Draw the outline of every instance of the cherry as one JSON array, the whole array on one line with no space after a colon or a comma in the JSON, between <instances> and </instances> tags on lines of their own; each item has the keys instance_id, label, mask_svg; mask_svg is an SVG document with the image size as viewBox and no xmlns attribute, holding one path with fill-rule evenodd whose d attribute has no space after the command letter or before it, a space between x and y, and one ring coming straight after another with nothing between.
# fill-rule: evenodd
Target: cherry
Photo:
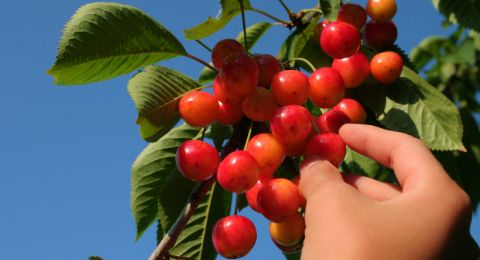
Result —
<instances>
[{"instance_id":1,"label":"cherry","mask_svg":"<svg viewBox=\"0 0 480 260\"><path fill-rule=\"evenodd\" d=\"M332 64L332 68L339 72L342 78L346 88L352 88L360 86L368 78L370 71L370 64L367 58L361 51L358 51L351 56L341 59L334 59Z\"/></svg>"},{"instance_id":2,"label":"cherry","mask_svg":"<svg viewBox=\"0 0 480 260\"><path fill-rule=\"evenodd\" d=\"M226 125L233 125L239 122L243 117L243 113L241 107L236 105L232 105L218 101L219 107L219 115L217 119L219 123Z\"/></svg>"},{"instance_id":3,"label":"cherry","mask_svg":"<svg viewBox=\"0 0 480 260\"><path fill-rule=\"evenodd\" d=\"M256 55L252 58L257 62L259 69L259 75L258 86L261 86L266 88L270 88L271 83L274 76L282 70L281 65L278 59L271 55L267 54L259 54L261 55Z\"/></svg>"},{"instance_id":4,"label":"cherry","mask_svg":"<svg viewBox=\"0 0 480 260\"><path fill-rule=\"evenodd\" d=\"M311 74L309 78L310 90L310 100L317 106L321 108L330 108L337 104L344 96L345 90L344 83L341 75L335 70L331 68L324 67L317 70Z\"/></svg>"},{"instance_id":5,"label":"cherry","mask_svg":"<svg viewBox=\"0 0 480 260\"><path fill-rule=\"evenodd\" d=\"M260 167L254 157L249 153L245 151L236 151L231 153L227 156L220 163L217 170L217 179L219 184L226 190L233 192L242 193L253 187L259 178L260 171Z\"/></svg>"},{"instance_id":6,"label":"cherry","mask_svg":"<svg viewBox=\"0 0 480 260\"><path fill-rule=\"evenodd\" d=\"M386 22L392 19L394 16L397 10L397 6L395 0L369 0L367 1L366 10L367 14L375 21L380 22Z\"/></svg>"},{"instance_id":7,"label":"cherry","mask_svg":"<svg viewBox=\"0 0 480 260\"><path fill-rule=\"evenodd\" d=\"M330 110L321 115L316 121L317 126L319 130L322 133L326 133L328 132L337 133L337 135L340 128L343 124L350 123L351 121L347 114L346 115L343 111L337 110Z\"/></svg>"},{"instance_id":8,"label":"cherry","mask_svg":"<svg viewBox=\"0 0 480 260\"><path fill-rule=\"evenodd\" d=\"M251 250L255 244L257 237L256 229L252 221L244 216L235 215L225 217L217 221L214 226L212 232L212 242L216 251L225 258L233 259L245 256Z\"/></svg>"},{"instance_id":9,"label":"cherry","mask_svg":"<svg viewBox=\"0 0 480 260\"><path fill-rule=\"evenodd\" d=\"M218 152L213 146L205 142L197 140L189 140L184 142L183 142L177 150L176 155L176 164L177 168L182 175L187 178L194 181L203 181L211 177L216 172L220 159Z\"/></svg>"},{"instance_id":10,"label":"cherry","mask_svg":"<svg viewBox=\"0 0 480 260\"><path fill-rule=\"evenodd\" d=\"M313 38L315 43L319 45L320 45L320 41L321 33L326 26L329 22L328 19L324 19L324 20L316 25L315 30L314 28L314 33Z\"/></svg>"},{"instance_id":11,"label":"cherry","mask_svg":"<svg viewBox=\"0 0 480 260\"><path fill-rule=\"evenodd\" d=\"M247 201L249 205L252 209L253 210L259 213L262 213L262 211L257 202L257 198L259 190L263 187L263 182L259 180L258 180L256 184L245 193Z\"/></svg>"},{"instance_id":12,"label":"cherry","mask_svg":"<svg viewBox=\"0 0 480 260\"><path fill-rule=\"evenodd\" d=\"M393 83L395 81L399 78L403 68L403 60L400 55L395 52L391 51L385 51L387 52L382 52L375 55L372 59L370 63L370 70L373 77L379 82L385 84Z\"/></svg>"},{"instance_id":13,"label":"cherry","mask_svg":"<svg viewBox=\"0 0 480 260\"><path fill-rule=\"evenodd\" d=\"M298 105L289 105L278 108L270 120L270 126L272 134L280 141L283 143L294 143L301 142L307 138L311 131L312 127L312 118L308 110L302 106Z\"/></svg>"},{"instance_id":14,"label":"cherry","mask_svg":"<svg viewBox=\"0 0 480 260\"><path fill-rule=\"evenodd\" d=\"M241 104L243 100L243 96L241 96L229 93L224 86L221 81L220 75L217 75L214 80L213 85L213 91L218 100L225 104L236 105L241 105Z\"/></svg>"},{"instance_id":15,"label":"cherry","mask_svg":"<svg viewBox=\"0 0 480 260\"><path fill-rule=\"evenodd\" d=\"M277 243L281 245L288 246L295 245L303 238L305 230L305 221L303 217L300 213L296 213L289 217L284 221L279 223L271 222L269 226L270 235L273 240Z\"/></svg>"},{"instance_id":16,"label":"cherry","mask_svg":"<svg viewBox=\"0 0 480 260\"><path fill-rule=\"evenodd\" d=\"M348 98L344 98L346 99L343 99L334 107L332 111L340 111L346 114L352 123L358 123L362 124L366 122L366 114L365 110L361 104L357 101L353 99Z\"/></svg>"},{"instance_id":17,"label":"cherry","mask_svg":"<svg viewBox=\"0 0 480 260\"><path fill-rule=\"evenodd\" d=\"M338 21L332 22L326 25L321 34L320 40L320 44L322 48L326 54L333 58L342 58L350 56L358 50L360 46L360 34L357 28L351 24Z\"/></svg>"},{"instance_id":18,"label":"cherry","mask_svg":"<svg viewBox=\"0 0 480 260\"><path fill-rule=\"evenodd\" d=\"M253 121L264 122L270 120L274 113L278 107L276 103L270 90L262 87L256 87L254 91L247 95L244 99L242 103L242 110L246 117Z\"/></svg>"},{"instance_id":19,"label":"cherry","mask_svg":"<svg viewBox=\"0 0 480 260\"><path fill-rule=\"evenodd\" d=\"M281 178L277 178L266 183L260 189L257 196L257 203L262 210L262 214L268 219L274 222L282 222L286 220L291 216L298 213L301 199L299 191L296 185L288 179Z\"/></svg>"},{"instance_id":20,"label":"cherry","mask_svg":"<svg viewBox=\"0 0 480 260\"><path fill-rule=\"evenodd\" d=\"M383 22L383 23L372 21L370 21L366 24L364 33L366 42L370 45L377 49L381 49L386 48L392 46L395 41L397 37L397 29L395 25L392 21Z\"/></svg>"},{"instance_id":21,"label":"cherry","mask_svg":"<svg viewBox=\"0 0 480 260\"><path fill-rule=\"evenodd\" d=\"M300 207L305 208L306 206L306 200L301 192L300 193ZM297 185L297 188L299 188L300 182L300 177L301 179L300 175L297 175L293 180L292 178L292 182L296 185ZM300 189L299 190L300 192Z\"/></svg>"},{"instance_id":22,"label":"cherry","mask_svg":"<svg viewBox=\"0 0 480 260\"><path fill-rule=\"evenodd\" d=\"M251 138L247 145L245 150L251 154L255 158L258 163L260 167L260 178L266 178L271 178L274 174L283 161L285 156L285 149L282 143L275 138L272 134L268 133L261 133Z\"/></svg>"},{"instance_id":23,"label":"cherry","mask_svg":"<svg viewBox=\"0 0 480 260\"><path fill-rule=\"evenodd\" d=\"M305 160L318 159L326 160L336 167L339 167L345 156L346 150L346 145L343 140L338 134L332 133L322 133L316 135L310 139L307 145L305 153Z\"/></svg>"},{"instance_id":24,"label":"cherry","mask_svg":"<svg viewBox=\"0 0 480 260\"><path fill-rule=\"evenodd\" d=\"M308 98L309 89L309 85L308 78L304 73L296 70L284 70L275 75L272 81L271 87L273 96L278 104L283 105L301 105L305 103Z\"/></svg>"},{"instance_id":25,"label":"cherry","mask_svg":"<svg viewBox=\"0 0 480 260\"><path fill-rule=\"evenodd\" d=\"M195 127L205 127L212 123L213 121L217 119L219 112L218 99L214 96L206 92L202 91L192 91L187 93L180 99L179 106L179 113L182 119L188 124Z\"/></svg>"},{"instance_id":26,"label":"cherry","mask_svg":"<svg viewBox=\"0 0 480 260\"><path fill-rule=\"evenodd\" d=\"M365 25L367 18L367 14L365 10L362 6L355 4L345 4L340 7L339 12L337 17L337 21L348 23L354 26L359 30Z\"/></svg>"},{"instance_id":27,"label":"cherry","mask_svg":"<svg viewBox=\"0 0 480 260\"><path fill-rule=\"evenodd\" d=\"M213 63L215 67L220 68L225 58L234 53L245 53L245 50L243 46L237 41L233 39L225 39L218 42L217 43L214 47L212 51L211 58L212 56L212 63Z\"/></svg>"},{"instance_id":28,"label":"cherry","mask_svg":"<svg viewBox=\"0 0 480 260\"><path fill-rule=\"evenodd\" d=\"M252 58L245 54L241 53L235 53L228 56L222 63L220 75L221 81L227 92L236 95L243 96L248 94L254 90L257 85L259 77L259 69L257 64Z\"/></svg>"},{"instance_id":29,"label":"cherry","mask_svg":"<svg viewBox=\"0 0 480 260\"><path fill-rule=\"evenodd\" d=\"M298 243L293 245L287 246L282 245L278 243L274 240L272 238L272 240L277 247L285 254L287 254L287 255L301 252L301 251L303 247L303 241L301 241Z\"/></svg>"},{"instance_id":30,"label":"cherry","mask_svg":"<svg viewBox=\"0 0 480 260\"><path fill-rule=\"evenodd\" d=\"M308 137L304 140L299 142L291 143L284 143L284 145L286 153L287 156L298 157L303 155L308 141Z\"/></svg>"}]
</instances>

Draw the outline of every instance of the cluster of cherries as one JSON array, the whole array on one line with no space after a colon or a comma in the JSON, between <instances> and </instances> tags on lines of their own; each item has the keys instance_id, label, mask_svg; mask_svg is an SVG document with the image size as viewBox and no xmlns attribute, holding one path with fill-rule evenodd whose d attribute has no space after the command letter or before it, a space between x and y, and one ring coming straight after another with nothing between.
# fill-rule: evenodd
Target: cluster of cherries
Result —
<instances>
[{"instance_id":1,"label":"cluster of cherries","mask_svg":"<svg viewBox=\"0 0 480 260\"><path fill-rule=\"evenodd\" d=\"M214 95L204 91L192 91L184 95L179 102L179 113L187 124L197 127L206 127L216 120L221 124L234 125L245 117L254 122L265 122L270 131L254 135L246 144L244 150L234 151L221 160L219 153L212 145L200 140L187 140L178 148L176 158L177 167L184 176L195 181L204 181L215 175L218 182L225 190L245 194L250 207L270 220L270 234L275 244L286 253L301 249L305 226L303 214L306 202L298 188L299 178L291 179L273 177L286 156L301 157L306 161L320 158L328 161L338 168L345 157L346 146L338 132L342 125L349 122L364 123L366 119L366 112L359 102L344 97L346 88L355 88L364 83L370 75L377 81L384 84L392 83L399 78L403 65L403 60L397 53L389 51L377 53L370 61L360 50L362 27L366 44L379 50L392 46L397 36L396 26L390 21L396 11L396 3L392 0L369 0L365 9L359 5L351 4L342 5L337 20L333 22L323 21L317 27L315 34L323 51L334 59L331 67L319 68L308 76L299 70L284 70L276 58L267 54L249 56L239 42L229 39L218 42L212 52L212 63L221 71L214 80L213 89ZM234 215L220 219L213 228L212 241L217 252L227 258L237 258L246 255L255 244L257 234L253 222L242 216ZM330 109L316 119L304 106L308 99L319 108ZM366 23L367 14L373 19Z\"/></svg>"}]
</instances>

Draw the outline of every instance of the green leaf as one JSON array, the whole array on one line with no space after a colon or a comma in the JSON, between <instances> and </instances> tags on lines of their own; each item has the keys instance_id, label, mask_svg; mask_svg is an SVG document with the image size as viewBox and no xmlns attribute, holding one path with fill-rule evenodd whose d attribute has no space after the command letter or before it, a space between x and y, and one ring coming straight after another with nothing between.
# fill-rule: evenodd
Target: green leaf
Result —
<instances>
[{"instance_id":1,"label":"green leaf","mask_svg":"<svg viewBox=\"0 0 480 260\"><path fill-rule=\"evenodd\" d=\"M204 38L213 34L220 30L227 25L230 20L237 15L241 13L241 8L240 4L238 0L220 0L221 8L219 15L215 18L210 17L202 23L192 28L185 30L184 31L185 38L189 40L196 40ZM245 10L249 10L252 9L249 0L243 0L243 5Z\"/></svg>"},{"instance_id":2,"label":"green leaf","mask_svg":"<svg viewBox=\"0 0 480 260\"><path fill-rule=\"evenodd\" d=\"M320 0L320 8L322 11L326 19L327 19L330 21L335 21L338 15L339 9L341 5L341 0Z\"/></svg>"},{"instance_id":3,"label":"green leaf","mask_svg":"<svg viewBox=\"0 0 480 260\"><path fill-rule=\"evenodd\" d=\"M186 51L180 42L164 27L140 10L131 6L115 3L91 3L81 7L65 26L59 45L55 65L47 72L53 76L56 84L67 85L85 84L113 78L133 71L138 68L180 55L186 55Z\"/></svg>"},{"instance_id":4,"label":"green leaf","mask_svg":"<svg viewBox=\"0 0 480 260\"><path fill-rule=\"evenodd\" d=\"M99 256L89 256L89 260L103 260L103 258Z\"/></svg>"},{"instance_id":5,"label":"green leaf","mask_svg":"<svg viewBox=\"0 0 480 260\"><path fill-rule=\"evenodd\" d=\"M315 68L326 67L331 66L332 62L332 58L331 58L320 48L318 40L313 38L315 37L311 37L298 56L299 57L307 59ZM312 69L304 62L300 62L302 61L296 63L297 66L307 71L309 71Z\"/></svg>"},{"instance_id":6,"label":"green leaf","mask_svg":"<svg viewBox=\"0 0 480 260\"><path fill-rule=\"evenodd\" d=\"M462 139L463 128L459 113L455 105L439 91L423 79L408 67L404 67L400 79L394 83L389 85L369 84L359 92L359 96L364 104L368 106L375 112L380 123L389 129L407 133L413 136L421 138L432 150L464 150Z\"/></svg>"},{"instance_id":7,"label":"green leaf","mask_svg":"<svg viewBox=\"0 0 480 260\"><path fill-rule=\"evenodd\" d=\"M231 207L231 193L222 189L216 182L207 194L190 219L185 228L180 235L175 246L170 250L170 254L195 259L204 259L206 260L215 259L216 252L211 241L211 234L213 226L219 219L228 215Z\"/></svg>"},{"instance_id":8,"label":"green leaf","mask_svg":"<svg viewBox=\"0 0 480 260\"><path fill-rule=\"evenodd\" d=\"M266 22L260 22L250 26L246 29L247 36L248 50L252 49L253 47L259 39L263 36L265 32L273 26L273 24ZM244 47L245 45L245 40L243 31L238 34L238 35L236 40L242 44Z\"/></svg>"},{"instance_id":9,"label":"green leaf","mask_svg":"<svg viewBox=\"0 0 480 260\"><path fill-rule=\"evenodd\" d=\"M229 139L232 136L233 132L233 127L231 126L221 124L217 122L213 122L215 123L211 124L209 128L208 128L205 136L210 139L212 139L213 142L217 150L222 150L223 145L224 141Z\"/></svg>"},{"instance_id":10,"label":"green leaf","mask_svg":"<svg viewBox=\"0 0 480 260\"><path fill-rule=\"evenodd\" d=\"M444 62L447 62L464 64L472 66L474 65L476 60L475 51L475 44L474 40L470 38L466 38L465 40L461 42L455 50L447 55L444 56L440 59Z\"/></svg>"},{"instance_id":11,"label":"green leaf","mask_svg":"<svg viewBox=\"0 0 480 260\"><path fill-rule=\"evenodd\" d=\"M380 164L374 160L360 154L348 148L342 165L344 172L353 174L357 174L369 177L375 179L392 183L396 182L395 176L392 170Z\"/></svg>"},{"instance_id":12,"label":"green leaf","mask_svg":"<svg viewBox=\"0 0 480 260\"><path fill-rule=\"evenodd\" d=\"M149 227L156 218L158 210L158 198L162 186L171 174L178 174L176 168L175 159L176 151L182 142L199 137L200 129L191 127L187 125L183 125L172 130L156 142L148 145L139 155L133 164L131 172L131 207L136 223L137 234L136 239L138 240L146 229Z\"/></svg>"},{"instance_id":13,"label":"green leaf","mask_svg":"<svg viewBox=\"0 0 480 260\"><path fill-rule=\"evenodd\" d=\"M480 32L480 19L478 19L480 16L480 0L457 1L459 0L432 0L434 5L450 22L457 23L461 25L475 30Z\"/></svg>"},{"instance_id":14,"label":"green leaf","mask_svg":"<svg viewBox=\"0 0 480 260\"><path fill-rule=\"evenodd\" d=\"M217 74L218 73L205 66L202 70L199 77L198 81L200 82L198 83L203 85L212 82L215 78ZM213 65L211 62L210 64L213 66Z\"/></svg>"},{"instance_id":15,"label":"green leaf","mask_svg":"<svg viewBox=\"0 0 480 260\"><path fill-rule=\"evenodd\" d=\"M317 24L318 20L318 14L311 19L308 23L298 27L292 34L290 34L282 45L279 55L278 55L281 61L287 61L300 56L300 54L307 44L313 35L314 34L314 30ZM290 66L295 66L295 61L290 62ZM320 49L320 47L317 48Z\"/></svg>"},{"instance_id":16,"label":"green leaf","mask_svg":"<svg viewBox=\"0 0 480 260\"><path fill-rule=\"evenodd\" d=\"M440 51L447 39L441 36L431 36L422 40L419 45L412 49L410 56L414 64L415 64L416 68L421 69L428 64L431 59L440 57Z\"/></svg>"},{"instance_id":17,"label":"green leaf","mask_svg":"<svg viewBox=\"0 0 480 260\"><path fill-rule=\"evenodd\" d=\"M144 71L137 74L128 82L128 91L134 102L138 113L137 123L140 127L141 137L148 141L155 141L172 128L179 121L178 108L178 103L181 97L187 92L199 88L199 84L187 76L178 72L165 67L153 66L147 66Z\"/></svg>"}]
</instances>

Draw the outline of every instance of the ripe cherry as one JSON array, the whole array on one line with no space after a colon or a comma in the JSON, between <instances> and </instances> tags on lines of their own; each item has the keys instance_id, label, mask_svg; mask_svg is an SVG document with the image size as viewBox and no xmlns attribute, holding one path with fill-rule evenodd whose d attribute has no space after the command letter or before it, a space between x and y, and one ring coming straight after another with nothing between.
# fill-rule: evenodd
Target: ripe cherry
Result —
<instances>
[{"instance_id":1,"label":"ripe cherry","mask_svg":"<svg viewBox=\"0 0 480 260\"><path fill-rule=\"evenodd\" d=\"M399 78L403 68L403 60L400 55L395 52L389 51L385 51L387 52L382 52L375 55L372 59L370 63L370 70L373 77L379 82L385 84L393 83Z\"/></svg>"},{"instance_id":2,"label":"ripe cherry","mask_svg":"<svg viewBox=\"0 0 480 260\"><path fill-rule=\"evenodd\" d=\"M341 59L334 59L332 64L332 68L339 72L342 77L344 83L346 88L351 88L360 86L368 78L370 71L370 64L367 58L361 51L358 51L351 56Z\"/></svg>"},{"instance_id":3,"label":"ripe cherry","mask_svg":"<svg viewBox=\"0 0 480 260\"><path fill-rule=\"evenodd\" d=\"M354 26L359 30L365 25L367 18L367 14L365 10L362 6L355 4L345 4L340 7L339 12L337 17L337 21L348 23Z\"/></svg>"},{"instance_id":4,"label":"ripe cherry","mask_svg":"<svg viewBox=\"0 0 480 260\"><path fill-rule=\"evenodd\" d=\"M306 206L306 200L301 192L300 193L300 207L305 208ZM297 185L297 189L299 187L300 183L300 177L302 176L298 175L293 179L292 178L292 182L296 185ZM299 190L300 192L300 189Z\"/></svg>"},{"instance_id":5,"label":"ripe cherry","mask_svg":"<svg viewBox=\"0 0 480 260\"><path fill-rule=\"evenodd\" d=\"M316 25L315 30L314 28L314 33L313 38L315 43L319 45L320 45L320 41L321 33L326 26L329 22L327 19L324 19L324 20Z\"/></svg>"},{"instance_id":6,"label":"ripe cherry","mask_svg":"<svg viewBox=\"0 0 480 260\"><path fill-rule=\"evenodd\" d=\"M224 86L221 81L220 75L217 75L214 80L213 85L213 91L218 100L225 104L236 105L240 106L242 102L244 97L242 96L236 95L228 92Z\"/></svg>"},{"instance_id":7,"label":"ripe cherry","mask_svg":"<svg viewBox=\"0 0 480 260\"><path fill-rule=\"evenodd\" d=\"M243 113L241 107L236 105L232 105L218 101L219 105L219 115L217 119L219 123L226 125L233 125L239 122L243 117Z\"/></svg>"},{"instance_id":8,"label":"ripe cherry","mask_svg":"<svg viewBox=\"0 0 480 260\"><path fill-rule=\"evenodd\" d=\"M218 152L213 146L205 142L197 140L190 140L183 142L177 150L176 155L176 166L180 173L187 178L194 181L203 181L211 177L216 172L220 159Z\"/></svg>"},{"instance_id":9,"label":"ripe cherry","mask_svg":"<svg viewBox=\"0 0 480 260\"><path fill-rule=\"evenodd\" d=\"M349 117L343 111L337 110L330 110L321 115L316 121L316 123L321 134L322 133L327 133L329 132L338 134L338 132L340 128L343 124L350 123L351 121Z\"/></svg>"},{"instance_id":10,"label":"ripe cherry","mask_svg":"<svg viewBox=\"0 0 480 260\"><path fill-rule=\"evenodd\" d=\"M303 238L305 230L305 221L303 216L299 212L289 217L284 221L279 223L271 222L269 226L270 235L272 239L277 243L281 245L288 246L295 245Z\"/></svg>"},{"instance_id":11,"label":"ripe cherry","mask_svg":"<svg viewBox=\"0 0 480 260\"><path fill-rule=\"evenodd\" d=\"M259 190L264 186L263 182L259 180L256 184L245 193L247 201L249 205L252 209L253 210L259 213L262 213L262 211L257 202L257 198Z\"/></svg>"},{"instance_id":12,"label":"ripe cherry","mask_svg":"<svg viewBox=\"0 0 480 260\"><path fill-rule=\"evenodd\" d=\"M260 178L272 178L275 172L282 163L285 156L285 149L283 144L275 138L272 134L268 133L262 133L254 136L248 143L245 150L251 154L255 158L258 163L260 167Z\"/></svg>"},{"instance_id":13,"label":"ripe cherry","mask_svg":"<svg viewBox=\"0 0 480 260\"><path fill-rule=\"evenodd\" d=\"M336 167L339 167L345 156L346 152L346 145L343 140L338 134L332 133L322 133L316 135L310 139L307 145L305 153L305 160L317 159L321 159L326 160Z\"/></svg>"},{"instance_id":14,"label":"ripe cherry","mask_svg":"<svg viewBox=\"0 0 480 260\"><path fill-rule=\"evenodd\" d=\"M288 179L281 178L277 178L270 181L260 188L257 197L257 202L262 210L262 214L268 219L274 222L281 222L287 220L291 216L298 213L301 199L299 191L296 185Z\"/></svg>"},{"instance_id":15,"label":"ripe cherry","mask_svg":"<svg viewBox=\"0 0 480 260\"><path fill-rule=\"evenodd\" d=\"M386 22L392 19L394 16L397 10L397 6L395 0L369 0L367 1L366 10L367 14L375 21L380 22Z\"/></svg>"},{"instance_id":16,"label":"ripe cherry","mask_svg":"<svg viewBox=\"0 0 480 260\"><path fill-rule=\"evenodd\" d=\"M361 104L357 101L353 99L348 98L344 98L346 99L343 99L334 107L332 111L340 111L346 114L352 123L357 123L362 124L366 122L366 114L365 110Z\"/></svg>"},{"instance_id":17,"label":"ripe cherry","mask_svg":"<svg viewBox=\"0 0 480 260\"><path fill-rule=\"evenodd\" d=\"M304 141L309 135L311 131L312 127L312 118L308 110L302 106L298 105L287 105L277 109L274 114L270 121L270 126L272 134L280 141L283 143L295 143Z\"/></svg>"},{"instance_id":18,"label":"ripe cherry","mask_svg":"<svg viewBox=\"0 0 480 260\"><path fill-rule=\"evenodd\" d=\"M284 145L286 153L287 156L298 157L303 155L308 141L308 137L304 140L299 142L293 143L284 143Z\"/></svg>"},{"instance_id":19,"label":"ripe cherry","mask_svg":"<svg viewBox=\"0 0 480 260\"><path fill-rule=\"evenodd\" d=\"M195 127L206 127L218 118L219 112L218 99L214 96L206 92L202 91L192 91L187 93L180 99L179 106L179 113L182 119L188 124Z\"/></svg>"},{"instance_id":20,"label":"ripe cherry","mask_svg":"<svg viewBox=\"0 0 480 260\"><path fill-rule=\"evenodd\" d=\"M326 26L322 31L320 39L320 43L322 48L326 54L333 58L342 58L350 56L358 50L360 46L360 34L357 28L351 24L338 21L327 24Z\"/></svg>"},{"instance_id":21,"label":"ripe cherry","mask_svg":"<svg viewBox=\"0 0 480 260\"><path fill-rule=\"evenodd\" d=\"M245 97L242 103L242 110L245 116L253 121L264 122L270 120L274 113L278 107L277 103L276 103L270 90L262 87L256 87L254 91L253 91Z\"/></svg>"},{"instance_id":22,"label":"ripe cherry","mask_svg":"<svg viewBox=\"0 0 480 260\"><path fill-rule=\"evenodd\" d=\"M243 96L248 94L254 90L257 85L259 77L259 69L257 64L252 58L245 54L241 53L235 53L230 55L224 60L222 64L220 73L221 81L227 92L236 95Z\"/></svg>"},{"instance_id":23,"label":"ripe cherry","mask_svg":"<svg viewBox=\"0 0 480 260\"><path fill-rule=\"evenodd\" d=\"M309 78L310 90L310 100L317 106L321 108L330 108L337 104L344 96L345 90L344 83L341 75L335 70L331 68L324 67L317 70L311 74Z\"/></svg>"},{"instance_id":24,"label":"ripe cherry","mask_svg":"<svg viewBox=\"0 0 480 260\"><path fill-rule=\"evenodd\" d=\"M233 39L225 39L218 42L217 43L214 47L211 54L212 58L212 63L213 63L215 67L220 68L225 58L234 53L245 53L245 50L243 46L237 41Z\"/></svg>"},{"instance_id":25,"label":"ripe cherry","mask_svg":"<svg viewBox=\"0 0 480 260\"><path fill-rule=\"evenodd\" d=\"M275 75L272 81L271 87L273 96L278 104L283 105L301 105L305 103L308 98L309 89L309 85L308 78L304 73L296 70L284 70Z\"/></svg>"},{"instance_id":26,"label":"ripe cherry","mask_svg":"<svg viewBox=\"0 0 480 260\"><path fill-rule=\"evenodd\" d=\"M270 88L271 83L274 76L282 70L281 65L278 59L271 55L267 54L259 54L261 55L256 55L253 57L257 64L258 64L259 70L259 75L258 86L261 86L266 88Z\"/></svg>"},{"instance_id":27,"label":"ripe cherry","mask_svg":"<svg viewBox=\"0 0 480 260\"><path fill-rule=\"evenodd\" d=\"M252 249L255 244L257 237L256 229L252 221L245 217L237 215L225 217L217 221L212 230L212 242L216 251L224 257L230 259L243 257Z\"/></svg>"},{"instance_id":28,"label":"ripe cherry","mask_svg":"<svg viewBox=\"0 0 480 260\"><path fill-rule=\"evenodd\" d=\"M254 157L249 153L245 151L236 151L231 153L222 160L219 165L217 171L217 179L219 184L226 190L233 192L242 193L253 187L259 178L260 171L260 167Z\"/></svg>"},{"instance_id":29,"label":"ripe cherry","mask_svg":"<svg viewBox=\"0 0 480 260\"><path fill-rule=\"evenodd\" d=\"M397 29L395 25L392 21L388 21L383 23L372 21L370 21L366 24L364 33L366 42L370 45L377 49L381 49L389 47L393 45L397 37Z\"/></svg>"}]
</instances>

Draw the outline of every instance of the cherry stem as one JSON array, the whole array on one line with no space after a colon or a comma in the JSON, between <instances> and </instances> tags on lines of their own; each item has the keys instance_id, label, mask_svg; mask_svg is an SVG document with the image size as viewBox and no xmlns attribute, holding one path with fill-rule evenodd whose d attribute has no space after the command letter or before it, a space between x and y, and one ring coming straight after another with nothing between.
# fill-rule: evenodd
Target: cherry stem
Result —
<instances>
[{"instance_id":1,"label":"cherry stem","mask_svg":"<svg viewBox=\"0 0 480 260\"><path fill-rule=\"evenodd\" d=\"M205 137L206 132L206 128L202 128L201 131L201 136L200 140L203 141Z\"/></svg>"},{"instance_id":2,"label":"cherry stem","mask_svg":"<svg viewBox=\"0 0 480 260\"><path fill-rule=\"evenodd\" d=\"M319 9L313 8L311 9L302 9L301 11L302 13L315 12L320 14L323 15L323 12Z\"/></svg>"},{"instance_id":3,"label":"cherry stem","mask_svg":"<svg viewBox=\"0 0 480 260\"><path fill-rule=\"evenodd\" d=\"M319 134L320 132L320 131L314 119L313 120L313 116L311 122L312 123L312 127L313 127L316 134Z\"/></svg>"},{"instance_id":4,"label":"cherry stem","mask_svg":"<svg viewBox=\"0 0 480 260\"><path fill-rule=\"evenodd\" d=\"M297 61L301 61L308 65L313 73L316 69L315 67L311 62L304 58L296 57L297 58L292 58L286 62Z\"/></svg>"},{"instance_id":5,"label":"cherry stem","mask_svg":"<svg viewBox=\"0 0 480 260\"><path fill-rule=\"evenodd\" d=\"M207 62L191 54L188 54L185 56L200 63L206 66L212 70L218 73L219 73L219 70Z\"/></svg>"},{"instance_id":6,"label":"cherry stem","mask_svg":"<svg viewBox=\"0 0 480 260\"><path fill-rule=\"evenodd\" d=\"M241 9L242 23L244 38L244 45L246 54L248 55L248 46L247 37L246 26L245 11L244 7L243 0L238 0L240 4Z\"/></svg>"},{"instance_id":7,"label":"cherry stem","mask_svg":"<svg viewBox=\"0 0 480 260\"><path fill-rule=\"evenodd\" d=\"M203 47L210 52L212 52L212 49L209 47L204 43L200 40L196 39L198 40L194 40Z\"/></svg>"},{"instance_id":8,"label":"cherry stem","mask_svg":"<svg viewBox=\"0 0 480 260\"><path fill-rule=\"evenodd\" d=\"M282 6L286 11L289 16L290 17L295 16L295 13L290 10L283 0L279 0L279 1Z\"/></svg>"},{"instance_id":9,"label":"cherry stem","mask_svg":"<svg viewBox=\"0 0 480 260\"><path fill-rule=\"evenodd\" d=\"M169 257L173 259L184 260L194 260L194 258L190 258L181 256L171 255L173 254L168 254L168 258Z\"/></svg>"},{"instance_id":10,"label":"cherry stem","mask_svg":"<svg viewBox=\"0 0 480 260\"><path fill-rule=\"evenodd\" d=\"M234 214L235 215L237 215L239 210L239 197L240 197L238 193L236 193L235 203Z\"/></svg>"},{"instance_id":11,"label":"cherry stem","mask_svg":"<svg viewBox=\"0 0 480 260\"><path fill-rule=\"evenodd\" d=\"M293 24L292 23L278 18L268 13L258 9L254 8L251 9L251 11L261 14L289 28L292 28L293 26Z\"/></svg>"},{"instance_id":12,"label":"cherry stem","mask_svg":"<svg viewBox=\"0 0 480 260\"><path fill-rule=\"evenodd\" d=\"M244 145L243 150L246 150L249 140L250 140L253 126L253 121L250 121L250 124L247 136L245 140L245 141Z\"/></svg>"}]
</instances>

